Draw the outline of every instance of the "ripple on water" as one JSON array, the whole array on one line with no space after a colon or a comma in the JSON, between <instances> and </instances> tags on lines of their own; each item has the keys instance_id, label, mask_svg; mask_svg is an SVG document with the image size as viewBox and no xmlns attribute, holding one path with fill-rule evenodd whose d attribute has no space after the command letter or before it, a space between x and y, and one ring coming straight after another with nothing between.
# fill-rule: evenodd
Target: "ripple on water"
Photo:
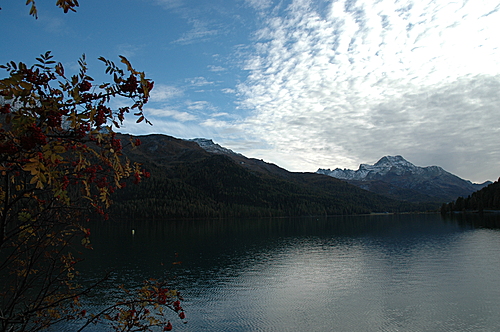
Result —
<instances>
[{"instance_id":1,"label":"ripple on water","mask_svg":"<svg viewBox=\"0 0 500 332\"><path fill-rule=\"evenodd\" d=\"M500 232L487 229L475 229L451 222L443 223L439 216L412 217L406 220L404 216L389 216L374 218L345 218L339 221L317 221L309 228L306 223L314 221L304 220L299 233L295 228L287 229L287 224L281 221L279 230L273 231L271 226L262 232L248 233L252 228L239 226L229 231L215 225L203 238L199 229L182 237L187 243L174 243L171 248L166 246L163 235L161 244L150 238L147 249L153 252L170 252L182 247L185 264L176 272L175 284L183 291L188 325L175 324L175 331L214 331L229 332L252 331L429 331L437 332L458 331L494 331L500 324ZM118 267L119 279L147 278L155 266L146 260L124 264L122 268ZM224 237L217 232L228 232L234 236L229 242L221 241ZM223 227L232 227L229 222ZM341 227L336 223L347 223Z\"/></svg>"}]
</instances>

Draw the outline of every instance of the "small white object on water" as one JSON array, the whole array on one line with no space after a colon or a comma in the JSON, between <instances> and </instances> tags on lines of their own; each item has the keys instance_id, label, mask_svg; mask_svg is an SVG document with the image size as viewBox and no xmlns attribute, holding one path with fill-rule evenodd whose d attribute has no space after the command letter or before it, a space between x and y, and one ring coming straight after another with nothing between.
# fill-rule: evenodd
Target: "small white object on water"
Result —
<instances>
[{"instance_id":1,"label":"small white object on water","mask_svg":"<svg viewBox=\"0 0 500 332\"><path fill-rule=\"evenodd\" d=\"M135 234L135 230L133 228L132 230L132 235L134 235Z\"/></svg>"}]
</instances>

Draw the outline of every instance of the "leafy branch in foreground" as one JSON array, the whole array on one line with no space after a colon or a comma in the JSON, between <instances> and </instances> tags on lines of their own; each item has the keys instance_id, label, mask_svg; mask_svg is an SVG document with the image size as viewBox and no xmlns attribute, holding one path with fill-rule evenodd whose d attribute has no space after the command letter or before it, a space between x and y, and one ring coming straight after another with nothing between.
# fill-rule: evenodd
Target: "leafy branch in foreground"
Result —
<instances>
[{"instance_id":1,"label":"leafy branch in foreground","mask_svg":"<svg viewBox=\"0 0 500 332\"><path fill-rule=\"evenodd\" d=\"M66 13L69 11L77 12L75 8L80 6L79 5L78 0L57 0L56 2L56 6L60 8ZM35 0L27 0L25 5L30 5L30 10L29 14L34 17L38 19L38 12Z\"/></svg>"},{"instance_id":2,"label":"leafy branch in foreground","mask_svg":"<svg viewBox=\"0 0 500 332\"><path fill-rule=\"evenodd\" d=\"M138 122L145 121L143 106L147 103L153 84L142 72L136 71L125 57L121 57L122 68L111 61L101 58L113 81L97 85L88 74L87 64L84 55L79 60L79 73L67 77L62 64L55 61L49 51L37 58L37 63L31 66L13 61L1 66L9 75L0 81L0 280L0 331L36 331L66 320L82 320L96 321L103 316L112 318L111 309L119 312L118 319L108 319L116 330L124 331L145 330L144 322L133 315L127 315L126 310L139 310L144 315L149 307L160 310L153 316L143 316L152 326L169 325L162 314L163 307L170 307L175 310L174 301L181 301L176 292L168 292L168 301L158 302L158 288L149 282L145 290L139 291L137 300L122 301L120 306L112 304L109 309L92 315L81 308L80 297L88 294L92 287L86 288L77 283L78 273L76 269L80 247L90 248L90 230L85 227L85 222L93 212L108 217L106 212L112 203L111 194L122 187L126 178L133 178L136 183L149 175L139 164L130 162L122 153L122 143L113 130L120 127L127 113L133 112ZM128 99L132 105L113 109L109 105L110 100L120 97ZM131 140L128 144L135 146L141 142Z\"/></svg>"}]
</instances>

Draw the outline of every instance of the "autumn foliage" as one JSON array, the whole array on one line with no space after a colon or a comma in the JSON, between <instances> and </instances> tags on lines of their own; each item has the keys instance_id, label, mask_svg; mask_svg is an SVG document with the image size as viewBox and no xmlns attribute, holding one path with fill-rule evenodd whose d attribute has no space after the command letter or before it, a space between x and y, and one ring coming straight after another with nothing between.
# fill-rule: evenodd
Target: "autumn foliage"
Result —
<instances>
[{"instance_id":1,"label":"autumn foliage","mask_svg":"<svg viewBox=\"0 0 500 332\"><path fill-rule=\"evenodd\" d=\"M55 62L49 51L39 57L33 66L12 62L0 66L8 74L0 82L0 278L0 331L35 331L66 320L82 320L83 326L100 321L107 321L118 331L148 330L153 327L171 328L164 311L169 308L183 318L179 294L157 281L149 281L133 290L118 289L124 298L99 312L92 313L81 307L80 299L93 289L77 285L78 252L84 247L90 248L90 230L85 227L85 222L92 213L108 217L106 212L112 203L111 194L122 187L129 177L136 183L149 175L139 164L132 163L122 155L122 144L139 145L140 141L121 142L115 135L114 128L119 128L128 114L137 117L137 122L146 121L142 107L147 103L153 84L143 73L135 70L126 58L120 56L121 66L100 57L112 82L97 85L89 75L85 57L79 58L79 72L68 77L61 63ZM113 108L108 105L115 98L130 100L130 106Z\"/></svg>"}]
</instances>

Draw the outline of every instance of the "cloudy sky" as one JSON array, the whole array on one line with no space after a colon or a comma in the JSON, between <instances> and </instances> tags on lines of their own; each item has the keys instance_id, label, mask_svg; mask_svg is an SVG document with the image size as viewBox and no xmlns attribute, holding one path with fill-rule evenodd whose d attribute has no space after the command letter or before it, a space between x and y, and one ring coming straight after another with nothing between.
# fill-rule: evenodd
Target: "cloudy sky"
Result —
<instances>
[{"instance_id":1,"label":"cloudy sky","mask_svg":"<svg viewBox=\"0 0 500 332\"><path fill-rule=\"evenodd\" d=\"M23 1L2 2L0 6L1 43L0 64L12 60L33 63L35 57L48 50L71 71L81 55L85 53L93 76L105 81L104 68L96 59L100 56L119 62L118 55L123 55L156 82L153 97L145 112L154 125L127 123L122 131L134 134L161 133L180 138L204 137L242 154L274 163L291 171L315 171L319 168L344 168L357 169L360 163L373 163L385 155L401 155L418 166L437 165L463 178L476 182L499 179L500 168L500 2L495 0L212 0L80 0L79 12L64 14L54 6L55 0L38 1L39 20L31 18Z\"/></svg>"}]
</instances>

